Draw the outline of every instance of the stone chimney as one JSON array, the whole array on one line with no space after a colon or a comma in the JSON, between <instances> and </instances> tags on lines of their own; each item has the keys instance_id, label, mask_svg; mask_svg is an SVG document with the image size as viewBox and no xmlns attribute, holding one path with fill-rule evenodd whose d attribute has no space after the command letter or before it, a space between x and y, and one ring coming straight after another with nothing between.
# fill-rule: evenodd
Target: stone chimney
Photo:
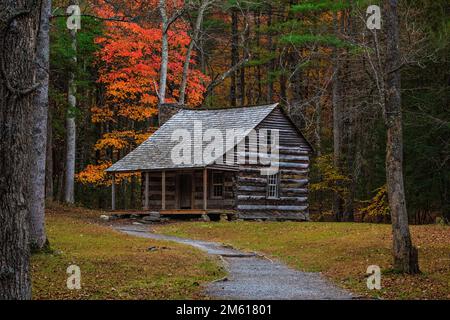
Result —
<instances>
[{"instance_id":1,"label":"stone chimney","mask_svg":"<svg viewBox=\"0 0 450 320\"><path fill-rule=\"evenodd\" d=\"M165 124L169 119L185 107L176 103L164 103L159 105L159 125L161 126Z\"/></svg>"}]
</instances>

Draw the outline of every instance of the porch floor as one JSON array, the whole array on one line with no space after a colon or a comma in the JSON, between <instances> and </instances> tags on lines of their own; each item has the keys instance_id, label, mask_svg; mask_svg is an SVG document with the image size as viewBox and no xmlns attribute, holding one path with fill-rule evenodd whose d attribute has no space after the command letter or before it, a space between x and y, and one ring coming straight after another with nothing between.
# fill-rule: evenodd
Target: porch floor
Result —
<instances>
[{"instance_id":1,"label":"porch floor","mask_svg":"<svg viewBox=\"0 0 450 320\"><path fill-rule=\"evenodd\" d=\"M233 210L210 209L206 210L198 209L169 209L165 210L119 210L109 211L109 214L114 215L131 215L146 216L154 212L158 212L161 215L193 215L224 214L228 214L233 215L237 214L237 211Z\"/></svg>"}]
</instances>

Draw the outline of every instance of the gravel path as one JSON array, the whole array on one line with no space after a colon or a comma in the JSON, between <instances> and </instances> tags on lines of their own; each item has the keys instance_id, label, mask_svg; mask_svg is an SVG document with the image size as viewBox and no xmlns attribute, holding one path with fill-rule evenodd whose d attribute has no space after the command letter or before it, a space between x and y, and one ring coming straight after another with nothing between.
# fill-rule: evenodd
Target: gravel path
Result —
<instances>
[{"instance_id":1,"label":"gravel path","mask_svg":"<svg viewBox=\"0 0 450 320\"><path fill-rule=\"evenodd\" d=\"M213 298L221 299L254 300L290 300L333 299L343 300L353 298L352 294L334 286L318 273L299 272L281 263L253 254L226 247L218 243L187 239L153 233L149 231L147 226L135 225L115 226L118 231L134 236L159 240L171 241L192 246L204 251L209 254L221 257L229 274L226 279L208 284L206 288L206 294Z\"/></svg>"}]
</instances>

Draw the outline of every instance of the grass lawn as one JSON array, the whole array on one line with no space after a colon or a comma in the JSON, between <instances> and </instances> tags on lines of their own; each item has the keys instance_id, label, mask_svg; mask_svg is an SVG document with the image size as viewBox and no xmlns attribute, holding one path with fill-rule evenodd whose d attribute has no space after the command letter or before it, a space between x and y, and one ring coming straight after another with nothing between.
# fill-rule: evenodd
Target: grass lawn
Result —
<instances>
[{"instance_id":1,"label":"grass lawn","mask_svg":"<svg viewBox=\"0 0 450 320\"><path fill-rule=\"evenodd\" d=\"M203 298L201 294L201 284L223 277L224 273L216 262L193 248L172 243L136 238L118 233L108 227L93 223L94 217L98 222L101 212L75 208L51 207L47 212L47 231L53 253L37 254L32 257L32 278L34 299L194 299ZM82 289L73 291L67 289L66 283L68 276L66 269L73 263L81 268ZM152 246L160 248L154 251L147 251Z\"/></svg>"},{"instance_id":2,"label":"grass lawn","mask_svg":"<svg viewBox=\"0 0 450 320\"><path fill-rule=\"evenodd\" d=\"M413 241L419 249L420 266L423 273L417 276L400 275L391 271L391 225L346 223L342 223L248 222L229 222L213 223L190 222L188 223L176 223L153 228L158 232L184 237L222 242L244 250L256 251L278 259L299 270L321 272L338 285L363 296L390 299L450 299L450 227L438 226L412 226ZM369 265L379 265L382 270L382 291L368 291L366 284L366 270Z\"/></svg>"}]
</instances>

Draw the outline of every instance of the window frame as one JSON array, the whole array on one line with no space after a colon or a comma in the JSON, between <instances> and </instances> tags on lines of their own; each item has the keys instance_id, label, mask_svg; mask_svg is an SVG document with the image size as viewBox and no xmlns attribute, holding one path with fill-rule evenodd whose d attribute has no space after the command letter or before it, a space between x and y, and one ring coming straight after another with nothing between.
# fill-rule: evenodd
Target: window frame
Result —
<instances>
[{"instance_id":1,"label":"window frame","mask_svg":"<svg viewBox=\"0 0 450 320\"><path fill-rule=\"evenodd\" d=\"M266 198L269 199L280 199L280 175L281 174L277 173L272 175L267 175L267 187Z\"/></svg>"},{"instance_id":2,"label":"window frame","mask_svg":"<svg viewBox=\"0 0 450 320\"><path fill-rule=\"evenodd\" d=\"M225 176L223 172L217 172L213 171L211 175L211 199L218 200L222 200L224 199L225 187ZM216 196L215 193L215 188L216 186L221 188L221 196ZM217 175L221 176L222 178L220 183L216 183L215 180L214 180Z\"/></svg>"}]
</instances>

